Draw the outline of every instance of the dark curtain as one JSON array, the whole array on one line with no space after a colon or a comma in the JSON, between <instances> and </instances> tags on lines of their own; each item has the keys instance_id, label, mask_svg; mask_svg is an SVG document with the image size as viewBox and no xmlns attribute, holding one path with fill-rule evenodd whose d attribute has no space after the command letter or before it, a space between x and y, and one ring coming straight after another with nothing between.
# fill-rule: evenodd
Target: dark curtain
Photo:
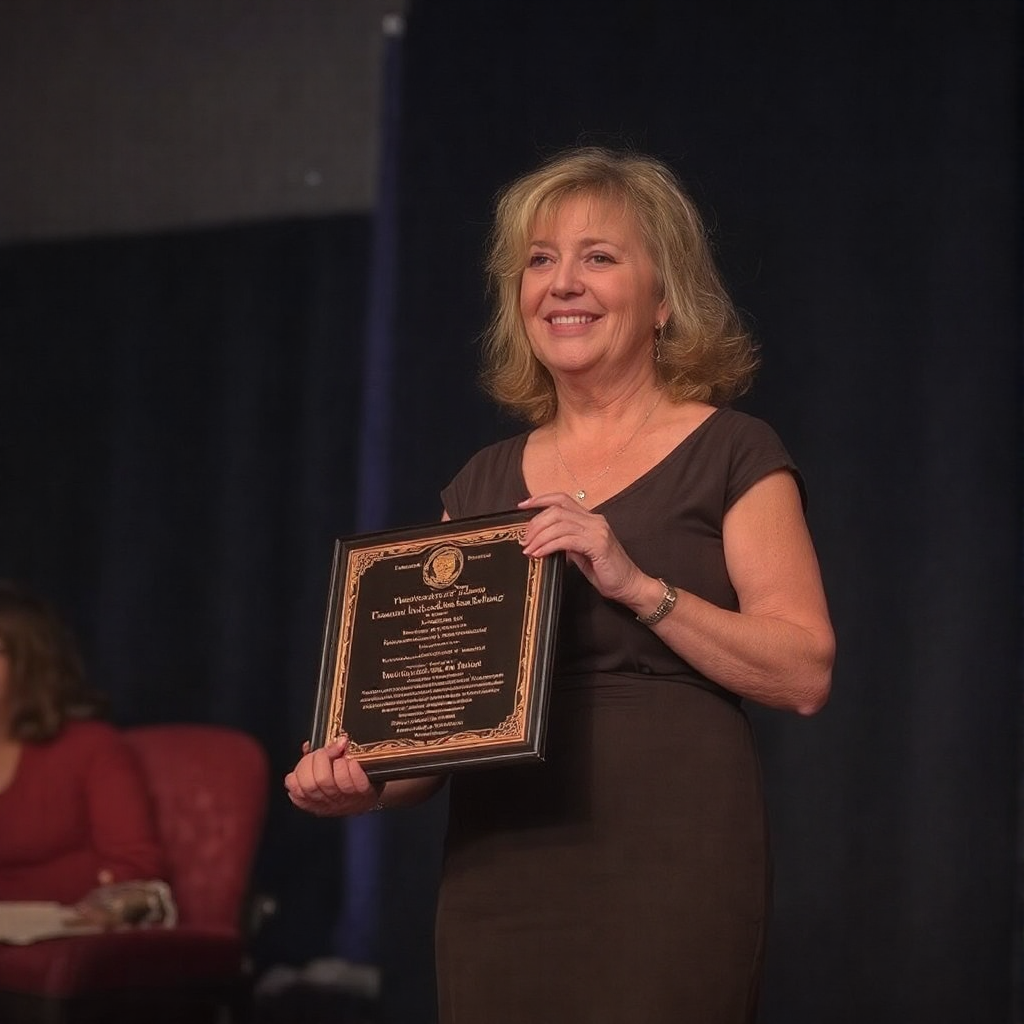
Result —
<instances>
[{"instance_id":1,"label":"dark curtain","mask_svg":"<svg viewBox=\"0 0 1024 1024\"><path fill-rule=\"evenodd\" d=\"M472 380L485 310L480 268L493 193L503 182L554 149L580 141L635 146L668 159L688 183L713 227L724 272L763 346L764 370L744 406L777 426L807 477L812 522L840 643L833 700L810 721L752 708L762 744L777 862L776 912L769 943L764 1024L1001 1021L1010 1019L1019 958L1015 849L1021 712L1020 5L1005 2L563 4L526 0L500 9L466 0L433 0L413 5L408 42L401 352L395 456L402 506L422 517L437 511L437 490L477 446L518 428L490 411ZM433 443L405 462L401 436L429 423Z\"/></svg>"},{"instance_id":2,"label":"dark curtain","mask_svg":"<svg viewBox=\"0 0 1024 1024\"><path fill-rule=\"evenodd\" d=\"M164 235L9 247L0 253L3 400L0 404L0 575L24 580L55 603L77 629L93 683L110 694L115 720L123 724L175 720L223 723L246 729L265 743L277 780L294 762L312 716L333 537L355 531L355 441L362 405L361 384L369 225L367 217L336 218ZM267 960L299 963L326 950L337 904L342 853L338 823L315 821L293 810L275 784L256 886L277 898L281 910L262 936Z\"/></svg>"},{"instance_id":3,"label":"dark curtain","mask_svg":"<svg viewBox=\"0 0 1024 1024\"><path fill-rule=\"evenodd\" d=\"M727 279L763 345L765 368L744 406L775 424L801 466L840 646L832 703L812 720L751 709L762 741L779 877L762 1020L767 1024L1011 1021L1021 953L1015 853L1021 711L1020 4L1008 2L592 3L413 2L405 48L389 455L388 526L437 518L440 488L476 447L514 430L477 392L475 341L486 311L480 261L495 188L548 152L575 141L630 143L672 161L710 219ZM309 728L332 538L357 528L358 431L369 396L362 383L371 233L369 217L341 217L176 234L8 247L0 255L0 575L23 578L57 602L80 633L93 680L109 692L121 723L181 719L234 723L261 737L280 776ZM342 890L343 825L302 817L275 791L256 881L281 903L261 941L262 962L300 963L329 951ZM385 1019L402 1024L433 1020L429 924L444 808L442 802L384 817L383 951Z\"/></svg>"}]
</instances>

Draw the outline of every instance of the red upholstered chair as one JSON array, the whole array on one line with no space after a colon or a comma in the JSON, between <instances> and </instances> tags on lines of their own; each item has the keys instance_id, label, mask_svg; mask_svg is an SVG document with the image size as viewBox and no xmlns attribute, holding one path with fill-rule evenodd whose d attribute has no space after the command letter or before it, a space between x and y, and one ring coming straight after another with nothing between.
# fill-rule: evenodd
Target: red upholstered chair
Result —
<instances>
[{"instance_id":1,"label":"red upholstered chair","mask_svg":"<svg viewBox=\"0 0 1024 1024\"><path fill-rule=\"evenodd\" d=\"M260 743L241 731L209 725L174 724L137 727L124 731L141 761L149 781L179 918L175 928L138 929L42 941L25 947L0 947L0 1019L6 1024L28 1022L110 1024L123 1021L180 1024L243 1019L248 992L242 920L253 860L261 834L268 794L268 762Z\"/></svg>"}]
</instances>

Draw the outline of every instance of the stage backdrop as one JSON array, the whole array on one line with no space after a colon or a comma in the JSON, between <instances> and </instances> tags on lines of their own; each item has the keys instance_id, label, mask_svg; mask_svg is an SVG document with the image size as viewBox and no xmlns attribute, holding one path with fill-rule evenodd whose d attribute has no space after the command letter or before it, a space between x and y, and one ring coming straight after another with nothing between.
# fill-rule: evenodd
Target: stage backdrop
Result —
<instances>
[{"instance_id":1,"label":"stage backdrop","mask_svg":"<svg viewBox=\"0 0 1024 1024\"><path fill-rule=\"evenodd\" d=\"M1020 5L1005 2L655 3L570 5L531 0L495 7L461 0L415 4L408 33L404 229L396 408L410 428L432 422L431 442L408 460L396 430L399 506L415 519L437 514L437 489L475 448L510 428L489 412L468 374L484 315L481 256L494 189L548 152L576 141L630 143L669 159L692 189L712 225L727 278L763 345L764 371L743 408L767 417L779 430L807 478L810 516L837 629L839 650L831 704L812 720L755 710L768 786L777 865L777 906L770 939L763 1021L772 1024L1007 1021L1016 973L1015 829L1020 713L1020 402Z\"/></svg>"},{"instance_id":2,"label":"stage backdrop","mask_svg":"<svg viewBox=\"0 0 1024 1024\"><path fill-rule=\"evenodd\" d=\"M0 251L0 575L22 577L53 598L80 631L94 680L109 690L122 723L178 719L235 723L261 737L282 774L308 730L331 539L363 523L360 431L374 402L392 410L377 459L387 475L374 516L393 524L436 519L440 488L476 447L520 427L494 414L475 388L476 344L485 309L480 263L494 189L550 151L576 141L635 144L672 162L710 218L725 274L763 344L765 370L743 407L772 421L800 463L840 643L833 701L812 720L752 709L762 744L779 873L762 1024L926 1024L1013 1020L1020 955L1015 850L1020 709L1020 7L1015 2L785 2L588 4L433 0L410 6L402 72L390 372L381 390L367 389L375 224L369 207L288 205L288 187L224 217L210 217L202 184L159 162L116 182L123 207L160 213L137 221L24 220ZM382 817L384 1017L395 1024L432 1022L430 918L444 810L442 802ZM344 890L345 829L294 813L276 788L256 880L282 903L260 943L261 965L330 953ZM263 54L295 53L269 21L246 34L230 18L216 28L226 53ZM286 87L268 94L277 117L338 100L324 70L307 105ZM304 3L298 25L338 33L335 6ZM182 199L169 222L142 183ZM32 80L30 60L0 67ZM55 21L52 36L74 52L74 42ZM299 53L335 59L311 41ZM199 101L180 123L203 122Z\"/></svg>"}]
</instances>

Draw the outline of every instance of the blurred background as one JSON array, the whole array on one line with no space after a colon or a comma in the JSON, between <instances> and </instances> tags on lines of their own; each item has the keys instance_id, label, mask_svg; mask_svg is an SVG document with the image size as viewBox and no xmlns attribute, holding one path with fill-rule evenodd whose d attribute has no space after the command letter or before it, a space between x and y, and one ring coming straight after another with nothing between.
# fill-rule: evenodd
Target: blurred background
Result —
<instances>
[{"instance_id":1,"label":"blurred background","mask_svg":"<svg viewBox=\"0 0 1024 1024\"><path fill-rule=\"evenodd\" d=\"M775 425L802 469L840 647L831 704L812 720L751 708L762 745L778 869L763 1024L999 1022L1021 1020L1021 358L1022 8L1019 0L778 0L482 3L477 0L174 0L3 0L0 16L0 576L23 580L55 603L77 630L93 682L110 694L119 724L191 720L239 726L263 742L278 779L292 766L311 723L333 538L438 518L440 489L477 447L521 428L493 411L476 387L477 339L487 311L480 261L496 188L553 151L577 142L637 147L670 162L711 222L724 275L763 347L764 371L742 407ZM253 884L277 905L254 939L256 979L283 978L317 963L369 967L380 982L373 1019L401 1024L433 1021L432 914L445 811L443 795L423 807L345 824L296 813L275 782Z\"/></svg>"}]
</instances>

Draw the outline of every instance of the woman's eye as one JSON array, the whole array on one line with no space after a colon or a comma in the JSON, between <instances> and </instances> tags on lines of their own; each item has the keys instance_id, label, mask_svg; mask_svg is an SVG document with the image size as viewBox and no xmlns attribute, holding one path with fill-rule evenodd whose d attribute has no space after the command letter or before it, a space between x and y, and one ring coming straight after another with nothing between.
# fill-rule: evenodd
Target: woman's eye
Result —
<instances>
[{"instance_id":1,"label":"woman's eye","mask_svg":"<svg viewBox=\"0 0 1024 1024\"><path fill-rule=\"evenodd\" d=\"M589 255L588 259L592 262L600 264L611 264L615 262L611 256L605 253L597 252Z\"/></svg>"},{"instance_id":2,"label":"woman's eye","mask_svg":"<svg viewBox=\"0 0 1024 1024\"><path fill-rule=\"evenodd\" d=\"M528 261L528 266L531 267L543 266L550 261L550 257L542 253L534 253L529 256Z\"/></svg>"}]
</instances>

